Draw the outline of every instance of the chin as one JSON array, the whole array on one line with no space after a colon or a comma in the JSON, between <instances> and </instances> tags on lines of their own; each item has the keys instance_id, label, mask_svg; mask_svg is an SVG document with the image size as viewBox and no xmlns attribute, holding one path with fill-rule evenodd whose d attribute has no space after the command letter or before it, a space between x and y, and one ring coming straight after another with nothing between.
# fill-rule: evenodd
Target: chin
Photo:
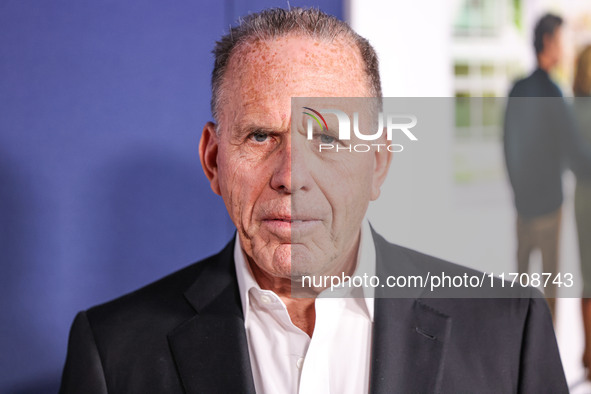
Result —
<instances>
[{"instance_id":1,"label":"chin","mask_svg":"<svg viewBox=\"0 0 591 394\"><path fill-rule=\"evenodd\" d=\"M294 278L306 275L313 276L318 275L322 275L326 270L332 260L327 254L322 254L314 253L309 249L303 245L296 245L292 247L291 272L291 276Z\"/></svg>"},{"instance_id":2,"label":"chin","mask_svg":"<svg viewBox=\"0 0 591 394\"><path fill-rule=\"evenodd\" d=\"M259 266L270 275L277 278L282 278L296 280L306 275L310 276L323 275L330 263L334 261L328 254L320 253L314 253L306 246L302 244L280 244L275 249L272 256L266 256L258 261L263 262Z\"/></svg>"},{"instance_id":3,"label":"chin","mask_svg":"<svg viewBox=\"0 0 591 394\"><path fill-rule=\"evenodd\" d=\"M273 276L283 278L289 279L303 275L311 275L319 266L312 264L314 260L306 248L298 247L302 245L282 244L276 248L270 263L269 271Z\"/></svg>"}]
</instances>

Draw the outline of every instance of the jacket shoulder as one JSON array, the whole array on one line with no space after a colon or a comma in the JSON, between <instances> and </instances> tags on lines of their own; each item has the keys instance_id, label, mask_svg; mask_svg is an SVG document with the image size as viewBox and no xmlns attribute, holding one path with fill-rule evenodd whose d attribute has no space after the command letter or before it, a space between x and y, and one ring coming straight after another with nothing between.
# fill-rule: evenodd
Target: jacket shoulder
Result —
<instances>
[{"instance_id":1,"label":"jacket shoulder","mask_svg":"<svg viewBox=\"0 0 591 394\"><path fill-rule=\"evenodd\" d=\"M386 265L400 265L401 272L410 271L419 274L426 274L430 272L448 272L451 274L482 274L477 270L448 261L410 248L391 243L380 235L374 232L374 238L376 241L376 250Z\"/></svg>"},{"instance_id":2,"label":"jacket shoulder","mask_svg":"<svg viewBox=\"0 0 591 394\"><path fill-rule=\"evenodd\" d=\"M466 301L451 301L463 299L477 299L482 300L489 299L488 303L495 303L495 300L502 299L511 300L521 308L527 309L528 299L543 299L542 292L532 287L511 286L511 282L504 281L490 272L485 272L458 264L389 242L375 232L373 237L376 241L376 250L378 257L378 271L380 276L386 276L390 275L412 277L413 281L408 281L416 287L402 291L396 289L388 294L389 289L385 292L386 296L392 295L413 297L423 299L445 299L451 304L466 304ZM504 300L503 304L510 302ZM420 277L420 280L414 278Z\"/></svg>"},{"instance_id":3,"label":"jacket shoulder","mask_svg":"<svg viewBox=\"0 0 591 394\"><path fill-rule=\"evenodd\" d=\"M232 280L234 242L230 242L220 253L193 264L144 287L111 301L91 308L78 314L72 326L61 392L102 392L141 392L182 392L175 362L172 355L169 340L175 329L191 321L198 313L195 302L208 296L208 292L227 287ZM87 391L89 382L99 382L102 389L98 391ZM201 291L200 297L194 298L196 288Z\"/></svg>"},{"instance_id":4,"label":"jacket shoulder","mask_svg":"<svg viewBox=\"0 0 591 394\"><path fill-rule=\"evenodd\" d=\"M108 302L92 307L86 311L90 324L97 334L109 334L115 330L141 331L148 327L152 330L167 332L195 313L194 309L185 298L185 293L202 274L207 269L221 265L230 266L232 261L233 242L229 242L222 251L217 254L196 262L143 287Z\"/></svg>"},{"instance_id":5,"label":"jacket shoulder","mask_svg":"<svg viewBox=\"0 0 591 394\"><path fill-rule=\"evenodd\" d=\"M531 84L532 75L525 77L521 78L515 81L508 95L510 97L526 97L530 94L527 90Z\"/></svg>"}]
</instances>

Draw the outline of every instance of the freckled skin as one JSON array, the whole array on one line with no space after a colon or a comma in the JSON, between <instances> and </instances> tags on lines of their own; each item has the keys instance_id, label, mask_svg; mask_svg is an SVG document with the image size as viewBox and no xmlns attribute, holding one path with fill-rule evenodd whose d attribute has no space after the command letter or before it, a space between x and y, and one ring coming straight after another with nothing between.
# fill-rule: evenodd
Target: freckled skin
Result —
<instances>
[{"instance_id":1,"label":"freckled skin","mask_svg":"<svg viewBox=\"0 0 591 394\"><path fill-rule=\"evenodd\" d=\"M360 54L354 45L342 38L331 42L291 35L273 40L260 40L243 45L232 55L222 85L222 95L219 108L219 136L214 133L214 125L210 123L205 126L200 147L201 160L214 192L222 196L255 276L261 287L273 290L287 302L290 295L291 276L306 274L351 274L354 267L361 223L370 200L377 198L390 161L389 153L321 155L312 147L304 134L291 131L291 97L371 97L368 78L363 70ZM311 226L304 231L292 224L288 231L276 232L266 219L277 216L310 219ZM290 313L295 324L311 334L309 310L304 316ZM250 131L262 128L266 133L255 136Z\"/></svg>"}]
</instances>

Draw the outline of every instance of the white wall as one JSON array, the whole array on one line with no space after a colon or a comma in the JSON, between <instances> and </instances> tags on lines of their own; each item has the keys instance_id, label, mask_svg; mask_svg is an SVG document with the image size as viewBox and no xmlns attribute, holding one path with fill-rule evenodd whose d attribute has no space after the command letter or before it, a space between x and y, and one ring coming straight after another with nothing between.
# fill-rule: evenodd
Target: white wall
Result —
<instances>
[{"instance_id":1,"label":"white wall","mask_svg":"<svg viewBox=\"0 0 591 394\"><path fill-rule=\"evenodd\" d=\"M384 96L411 97L429 97L450 96L452 92L451 78L452 74L450 57L451 53L452 25L452 10L455 2L436 0L400 1L368 0L348 0L345 15L354 30L370 41L377 51L381 62L380 66Z\"/></svg>"}]
</instances>

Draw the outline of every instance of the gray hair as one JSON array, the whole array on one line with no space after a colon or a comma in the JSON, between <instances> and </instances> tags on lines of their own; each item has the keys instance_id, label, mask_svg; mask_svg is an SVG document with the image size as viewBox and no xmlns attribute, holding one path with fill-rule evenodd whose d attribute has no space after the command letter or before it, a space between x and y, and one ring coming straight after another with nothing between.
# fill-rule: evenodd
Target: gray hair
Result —
<instances>
[{"instance_id":1,"label":"gray hair","mask_svg":"<svg viewBox=\"0 0 591 394\"><path fill-rule=\"evenodd\" d=\"M361 55L370 84L371 92L375 97L381 98L382 94L377 53L367 40L354 32L348 24L317 9L292 8L288 10L277 8L272 8L257 13L251 14L238 21L238 25L234 27L217 42L212 52L215 57L214 67L211 82L212 88L211 109L213 117L217 121L220 101L222 81L232 53L242 44L259 40L280 38L290 34L304 35L317 39L333 40L340 37L350 40L357 46Z\"/></svg>"}]
</instances>

